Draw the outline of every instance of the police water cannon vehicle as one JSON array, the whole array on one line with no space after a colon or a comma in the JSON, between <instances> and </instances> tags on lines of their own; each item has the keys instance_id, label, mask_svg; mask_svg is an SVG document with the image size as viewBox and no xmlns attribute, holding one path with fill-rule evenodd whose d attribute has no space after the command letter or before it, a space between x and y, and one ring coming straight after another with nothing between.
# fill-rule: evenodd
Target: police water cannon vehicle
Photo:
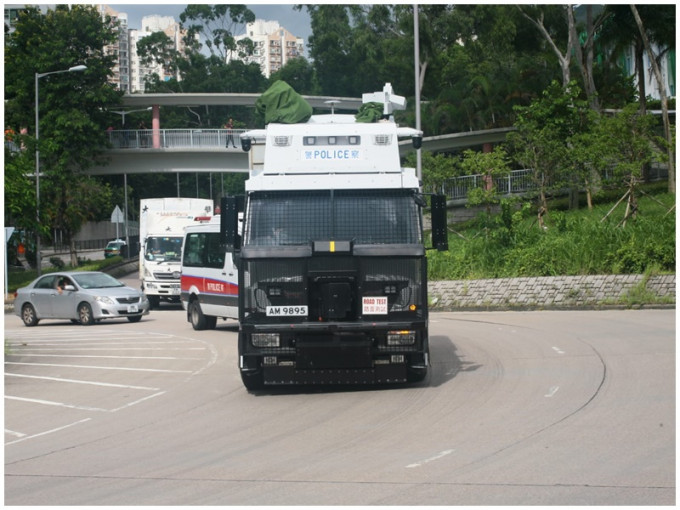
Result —
<instances>
[{"instance_id":1,"label":"police water cannon vehicle","mask_svg":"<svg viewBox=\"0 0 680 510\"><path fill-rule=\"evenodd\" d=\"M395 124L392 110L405 108L406 101L387 84L381 92L363 95L359 118L373 115L374 122L359 122L356 116L346 114L312 115L307 121L293 124L269 123L265 130L252 130L241 136L244 150L264 146L263 165L253 164L244 197L224 197L221 204L223 241L234 256L239 276L239 367L244 385L252 391L265 385L310 384L366 384L420 381L428 374L429 358L426 248L424 242L422 209L427 205L413 168L401 168L398 140L409 136L419 148L423 132ZM431 196L432 242L435 249L447 250L445 196Z\"/></svg>"}]
</instances>

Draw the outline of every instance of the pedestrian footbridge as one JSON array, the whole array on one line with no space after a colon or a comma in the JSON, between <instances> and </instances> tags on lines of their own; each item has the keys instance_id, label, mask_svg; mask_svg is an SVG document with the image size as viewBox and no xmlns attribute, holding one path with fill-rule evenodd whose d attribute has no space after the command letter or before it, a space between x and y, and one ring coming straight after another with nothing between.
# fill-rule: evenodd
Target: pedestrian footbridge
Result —
<instances>
[{"instance_id":1,"label":"pedestrian footbridge","mask_svg":"<svg viewBox=\"0 0 680 510\"><path fill-rule=\"evenodd\" d=\"M109 130L108 134L111 148L107 150L109 164L91 168L88 173L95 175L151 173L197 173L248 172L250 154L240 150L240 135L247 130L241 129L233 129L233 136L235 147L231 142L227 145L228 133L226 129L147 129L145 130ZM475 147L490 143L498 143L504 141L507 133L514 128L501 128L489 130L428 137L423 139L422 150L438 152ZM400 152L404 155L414 150L409 139L400 143Z\"/></svg>"}]
</instances>

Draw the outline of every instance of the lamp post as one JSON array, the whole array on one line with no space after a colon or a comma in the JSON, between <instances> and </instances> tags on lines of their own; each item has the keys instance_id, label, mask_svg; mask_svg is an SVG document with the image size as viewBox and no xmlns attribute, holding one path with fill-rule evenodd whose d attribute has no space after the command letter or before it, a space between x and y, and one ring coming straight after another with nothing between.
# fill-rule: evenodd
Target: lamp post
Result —
<instances>
[{"instance_id":1,"label":"lamp post","mask_svg":"<svg viewBox=\"0 0 680 510\"><path fill-rule=\"evenodd\" d=\"M39 228L40 222L40 161L39 138L39 79L49 75L70 72L79 72L87 69L86 65L77 65L65 70L55 71L43 73L35 73L35 132L36 146L35 151L36 167L35 171L36 181L36 213L37 227L36 250L36 255L37 275L41 276L41 257L40 232Z\"/></svg>"},{"instance_id":2,"label":"lamp post","mask_svg":"<svg viewBox=\"0 0 680 510\"><path fill-rule=\"evenodd\" d=\"M118 114L122 116L122 127L125 127L125 115L137 112L147 111L152 110L152 106L143 109L131 110L126 111L124 110L119 111L107 110L111 113L113 113Z\"/></svg>"}]
</instances>

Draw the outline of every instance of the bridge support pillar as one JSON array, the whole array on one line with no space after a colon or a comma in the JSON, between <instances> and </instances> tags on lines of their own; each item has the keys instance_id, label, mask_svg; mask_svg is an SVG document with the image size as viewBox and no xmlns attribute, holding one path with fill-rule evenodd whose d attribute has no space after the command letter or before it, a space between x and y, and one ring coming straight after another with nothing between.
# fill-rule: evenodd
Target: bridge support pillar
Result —
<instances>
[{"instance_id":1,"label":"bridge support pillar","mask_svg":"<svg viewBox=\"0 0 680 510\"><path fill-rule=\"evenodd\" d=\"M152 138L153 148L161 148L160 133L160 106L156 103L152 108Z\"/></svg>"}]
</instances>

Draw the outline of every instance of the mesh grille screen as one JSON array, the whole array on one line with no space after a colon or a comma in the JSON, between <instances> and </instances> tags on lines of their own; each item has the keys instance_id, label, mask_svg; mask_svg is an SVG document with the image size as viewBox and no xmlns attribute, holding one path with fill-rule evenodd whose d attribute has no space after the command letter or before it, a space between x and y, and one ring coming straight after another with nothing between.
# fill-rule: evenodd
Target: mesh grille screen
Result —
<instances>
[{"instance_id":1,"label":"mesh grille screen","mask_svg":"<svg viewBox=\"0 0 680 510\"><path fill-rule=\"evenodd\" d=\"M343 311L341 320L355 320L361 313L361 301L364 296L388 296L389 313L407 311L410 304L420 308L425 304L421 281L423 260L419 258L368 258L336 257L332 258L287 259L283 262L268 260L245 261L243 295L246 312L263 314L267 306L289 306L308 305L310 319L324 315L324 309L328 307L329 294L324 291L334 285L340 291L344 285L348 292L346 306Z\"/></svg>"},{"instance_id":2,"label":"mesh grille screen","mask_svg":"<svg viewBox=\"0 0 680 510\"><path fill-rule=\"evenodd\" d=\"M394 243L417 244L421 241L418 209L411 192L407 190L369 191L343 190L344 191L258 193L251 196L247 211L247 224L245 244L258 246L301 245L317 240L353 240L355 244L390 244Z\"/></svg>"}]
</instances>

